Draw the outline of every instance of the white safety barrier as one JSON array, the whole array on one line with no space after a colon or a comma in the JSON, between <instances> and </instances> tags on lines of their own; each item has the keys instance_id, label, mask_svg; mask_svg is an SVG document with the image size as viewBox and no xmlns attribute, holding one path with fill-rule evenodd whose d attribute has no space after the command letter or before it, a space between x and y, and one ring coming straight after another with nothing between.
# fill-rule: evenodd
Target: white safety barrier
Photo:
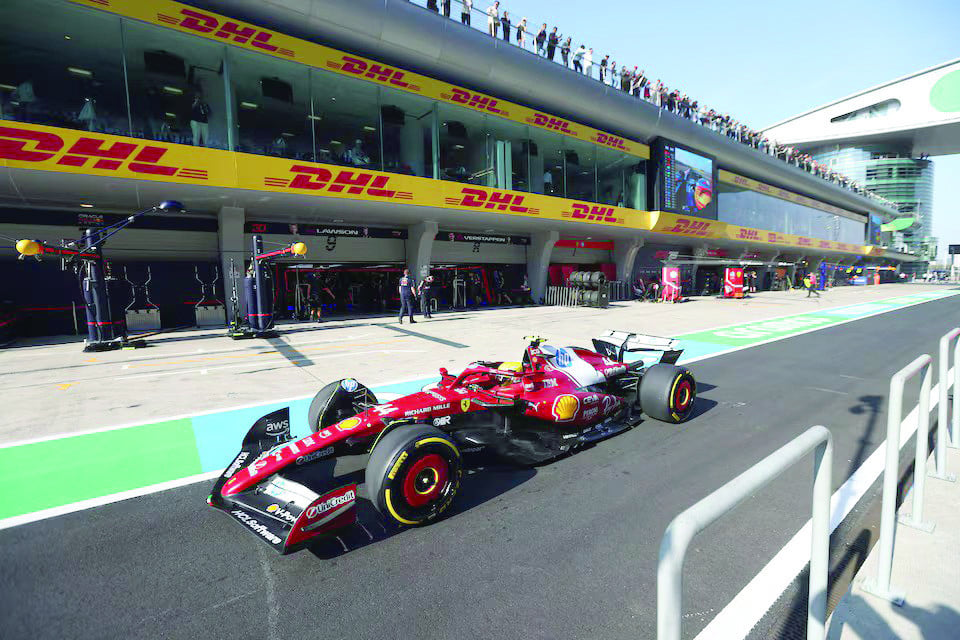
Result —
<instances>
[{"instance_id":1,"label":"white safety barrier","mask_svg":"<svg viewBox=\"0 0 960 640\"><path fill-rule=\"evenodd\" d=\"M682 569L687 549L694 536L774 479L814 450L814 473L812 491L812 533L807 624L807 640L824 640L826 627L831 486L833 447L832 434L824 426L813 426L805 432L680 514L667 527L661 543L658 568L657 607L657 640L680 640L682 605Z\"/></svg>"},{"instance_id":2,"label":"white safety barrier","mask_svg":"<svg viewBox=\"0 0 960 640\"><path fill-rule=\"evenodd\" d=\"M958 415L958 395L956 391L960 386L960 367L956 367L960 354L960 328L955 328L940 338L939 347L938 378L939 396L936 453L936 467L931 477L952 482L956 480L956 476L947 472L946 467L946 449L950 438L948 426L948 388L951 384L948 380L949 362L949 344L954 340L954 374L952 385L954 392L953 397L952 434L955 447L958 436L958 424L960 424L960 415Z\"/></svg>"},{"instance_id":3,"label":"white safety barrier","mask_svg":"<svg viewBox=\"0 0 960 640\"><path fill-rule=\"evenodd\" d=\"M876 580L865 580L862 586L864 591L887 600L899 606L903 604L904 594L890 587L896 522L931 533L934 525L922 521L923 502L929 429L932 359L930 355L923 354L891 377L888 404L886 450L881 511L881 528L879 542L879 565ZM900 431L903 420L903 394L906 380L921 374L921 386L918 404L918 425L916 435L916 445L913 494L913 511L910 517L903 516L896 518L896 508L899 459ZM944 380L939 387L944 388Z\"/></svg>"}]
</instances>

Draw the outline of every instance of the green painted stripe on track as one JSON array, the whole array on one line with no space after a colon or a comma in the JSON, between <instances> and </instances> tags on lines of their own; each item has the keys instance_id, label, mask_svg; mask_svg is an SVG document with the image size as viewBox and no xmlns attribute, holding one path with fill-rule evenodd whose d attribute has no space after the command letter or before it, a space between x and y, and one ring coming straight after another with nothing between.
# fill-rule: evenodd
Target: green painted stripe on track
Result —
<instances>
[{"instance_id":1,"label":"green painted stripe on track","mask_svg":"<svg viewBox=\"0 0 960 640\"><path fill-rule=\"evenodd\" d=\"M185 418L139 426L34 443L0 449L0 518L10 517L190 476L202 472L190 418Z\"/></svg>"}]
</instances>

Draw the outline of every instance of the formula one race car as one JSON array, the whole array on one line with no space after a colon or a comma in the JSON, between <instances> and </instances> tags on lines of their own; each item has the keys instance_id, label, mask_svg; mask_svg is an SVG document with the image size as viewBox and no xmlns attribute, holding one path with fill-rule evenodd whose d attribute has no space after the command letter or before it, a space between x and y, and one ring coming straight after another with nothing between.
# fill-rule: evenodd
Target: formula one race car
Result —
<instances>
[{"instance_id":1,"label":"formula one race car","mask_svg":"<svg viewBox=\"0 0 960 640\"><path fill-rule=\"evenodd\" d=\"M312 538L355 523L360 471L343 474L345 457L369 454L363 471L366 496L381 515L402 525L424 525L437 519L455 500L464 467L478 466L491 457L522 465L539 464L637 425L641 413L667 423L681 423L691 415L697 386L689 370L674 365L681 353L673 339L609 331L593 341L594 350L548 345L542 338L532 337L521 362L474 362L456 376L442 367L438 384L382 404L367 387L350 378L331 383L318 392L307 411L311 435L295 440L291 437L289 407L259 418L244 438L240 452L217 481L207 503L227 513L282 554L297 550ZM642 359L626 364L625 356L642 352L661 354L656 364L646 367Z\"/></svg>"}]
</instances>

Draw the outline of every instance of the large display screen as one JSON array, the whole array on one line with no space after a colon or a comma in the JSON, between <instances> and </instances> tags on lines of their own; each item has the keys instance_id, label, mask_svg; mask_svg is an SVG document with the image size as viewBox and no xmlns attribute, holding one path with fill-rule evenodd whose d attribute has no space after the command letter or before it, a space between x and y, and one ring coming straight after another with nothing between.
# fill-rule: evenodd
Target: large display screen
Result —
<instances>
[{"instance_id":1,"label":"large display screen","mask_svg":"<svg viewBox=\"0 0 960 640\"><path fill-rule=\"evenodd\" d=\"M715 176L715 163L712 158L692 152L663 140L661 147L661 209L672 212L716 219Z\"/></svg>"}]
</instances>

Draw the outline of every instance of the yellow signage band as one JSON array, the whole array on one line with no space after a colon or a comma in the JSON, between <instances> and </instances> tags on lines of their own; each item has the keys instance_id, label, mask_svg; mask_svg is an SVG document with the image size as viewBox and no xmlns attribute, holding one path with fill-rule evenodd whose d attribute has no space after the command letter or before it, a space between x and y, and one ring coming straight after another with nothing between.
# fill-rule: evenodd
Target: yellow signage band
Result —
<instances>
[{"instance_id":1,"label":"yellow signage band","mask_svg":"<svg viewBox=\"0 0 960 640\"><path fill-rule=\"evenodd\" d=\"M251 24L169 0L67 0L72 3L96 9L259 53L297 62L311 67L365 80L382 86L400 90L468 109L591 143L600 147L620 151L642 159L650 159L650 151L647 145L500 99L312 42L289 36Z\"/></svg>"},{"instance_id":2,"label":"yellow signage band","mask_svg":"<svg viewBox=\"0 0 960 640\"><path fill-rule=\"evenodd\" d=\"M543 220L583 222L606 227L629 229L702 240L732 240L757 245L784 246L802 249L837 251L862 255L881 255L882 248L835 242L749 228L718 221L658 211L649 212L615 206L429 178L280 158L10 121L0 124L0 166L66 173L339 198L377 202L392 202L480 213L526 217Z\"/></svg>"}]
</instances>

